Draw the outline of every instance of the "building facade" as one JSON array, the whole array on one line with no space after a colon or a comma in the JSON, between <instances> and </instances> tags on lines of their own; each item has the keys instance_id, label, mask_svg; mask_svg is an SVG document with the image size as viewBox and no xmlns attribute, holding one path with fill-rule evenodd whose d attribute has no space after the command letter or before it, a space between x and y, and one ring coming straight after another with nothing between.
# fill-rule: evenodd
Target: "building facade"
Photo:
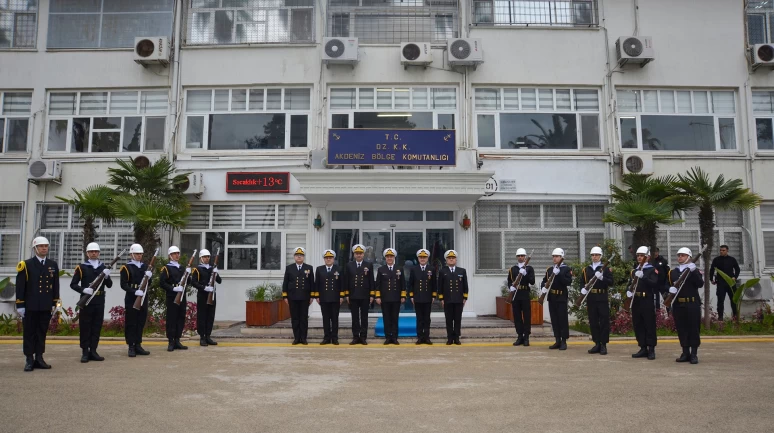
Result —
<instances>
[{"instance_id":1,"label":"building facade","mask_svg":"<svg viewBox=\"0 0 774 433\"><path fill-rule=\"evenodd\" d=\"M774 75L769 67L751 67L749 47L774 41L774 9L770 2L729 0L639 1L633 0L110 0L0 0L0 271L0 276L13 275L15 263L31 254L30 242L38 233L48 237L62 269L71 269L82 260L79 217L55 198L106 180L106 171L117 157L171 157L180 171L193 172L204 188L191 196L192 216L185 230L164 236L184 249L220 248L223 289L219 293L218 320L243 320L245 290L265 281L279 282L296 246L306 246L309 264L320 265L322 249L333 248L341 261L349 259L349 246L359 242L369 247L369 259L380 263L383 248L397 247L400 264L413 265L418 248L428 248L439 263L445 250L455 248L472 278L468 314L494 314L496 297L519 246L533 252L536 268L548 265L552 248L564 247L569 261L585 258L590 247L611 236L628 245L631 233L600 221L610 197L610 184L619 184L626 156L638 155L655 175L675 174L697 165L714 175L740 179L766 200L759 210L718 214L717 242L728 244L743 268L742 278L771 274L774 269L774 184L768 175L774 168ZM328 133L330 129L455 130L456 165L449 167L327 165ZM658 244L672 263L679 246L699 247L697 216L688 212L682 225L662 228ZM228 172L274 173L288 184L279 192L234 192L227 183ZM171 41L168 65L139 65L133 61L135 37L166 37ZM651 37L655 60L644 65L619 65L616 41L629 36ZM475 67L450 66L446 41L456 38L478 39L485 60ZM327 38L359 39L358 63L325 64L323 58ZM129 245L133 236L129 224L100 225L99 241L106 256ZM427 67L401 65L401 42L427 42L433 61ZM61 163L61 182L28 182L30 167L37 160ZM122 293L110 292L107 303L121 304ZM760 296L772 297L767 277ZM75 303L75 292L65 295L66 306Z\"/></svg>"}]
</instances>

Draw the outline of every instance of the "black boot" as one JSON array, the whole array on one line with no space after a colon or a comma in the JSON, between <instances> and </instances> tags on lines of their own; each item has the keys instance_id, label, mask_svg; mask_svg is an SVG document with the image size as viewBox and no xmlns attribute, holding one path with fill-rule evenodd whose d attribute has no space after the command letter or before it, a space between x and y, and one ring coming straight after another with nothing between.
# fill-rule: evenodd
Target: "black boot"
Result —
<instances>
[{"instance_id":1,"label":"black boot","mask_svg":"<svg viewBox=\"0 0 774 433\"><path fill-rule=\"evenodd\" d=\"M34 360L32 356L27 356L26 359L25 364L24 371L27 372L33 371L34 367Z\"/></svg>"},{"instance_id":2,"label":"black boot","mask_svg":"<svg viewBox=\"0 0 774 433\"><path fill-rule=\"evenodd\" d=\"M528 335L524 337L524 339L523 346L527 347L530 346L529 337L529 335Z\"/></svg>"},{"instance_id":3,"label":"black boot","mask_svg":"<svg viewBox=\"0 0 774 433\"><path fill-rule=\"evenodd\" d=\"M207 335L205 338L208 345L212 345L215 346L219 344L213 340L212 340L211 336Z\"/></svg>"},{"instance_id":4,"label":"black boot","mask_svg":"<svg viewBox=\"0 0 774 433\"><path fill-rule=\"evenodd\" d=\"M553 345L549 346L549 349L553 350L554 349L559 349L561 345L561 339L556 337L555 342Z\"/></svg>"},{"instance_id":5,"label":"black boot","mask_svg":"<svg viewBox=\"0 0 774 433\"><path fill-rule=\"evenodd\" d=\"M593 354L600 353L601 349L601 345L598 343L596 343L595 346L594 346L590 349L588 351L589 354Z\"/></svg>"},{"instance_id":6,"label":"black boot","mask_svg":"<svg viewBox=\"0 0 774 433\"><path fill-rule=\"evenodd\" d=\"M641 346L639 351L636 353L631 355L633 359L634 358L642 358L647 356L648 355L648 351L646 347L645 346Z\"/></svg>"},{"instance_id":7,"label":"black boot","mask_svg":"<svg viewBox=\"0 0 774 433\"><path fill-rule=\"evenodd\" d=\"M204 336L200 336L200 346L205 347L209 346Z\"/></svg>"},{"instance_id":8,"label":"black boot","mask_svg":"<svg viewBox=\"0 0 774 433\"><path fill-rule=\"evenodd\" d=\"M95 350L93 351L90 350L89 355L89 360L96 361L104 361L105 358L99 355Z\"/></svg>"},{"instance_id":9,"label":"black boot","mask_svg":"<svg viewBox=\"0 0 774 433\"><path fill-rule=\"evenodd\" d=\"M560 345L559 350L567 350L566 338L562 338L561 341Z\"/></svg>"},{"instance_id":10,"label":"black boot","mask_svg":"<svg viewBox=\"0 0 774 433\"><path fill-rule=\"evenodd\" d=\"M368 345L367 338L365 337L361 338L360 339L360 344L363 345Z\"/></svg>"},{"instance_id":11,"label":"black boot","mask_svg":"<svg viewBox=\"0 0 774 433\"><path fill-rule=\"evenodd\" d=\"M135 348L136 354L139 355L145 356L150 355L150 352L144 349L141 345L142 344L137 344Z\"/></svg>"},{"instance_id":12,"label":"black boot","mask_svg":"<svg viewBox=\"0 0 774 433\"><path fill-rule=\"evenodd\" d=\"M655 360L656 356L655 354L655 350L654 346L648 346L647 359L650 360Z\"/></svg>"},{"instance_id":13,"label":"black boot","mask_svg":"<svg viewBox=\"0 0 774 433\"><path fill-rule=\"evenodd\" d=\"M524 340L522 336L520 334L517 339L513 344L513 346L519 346L524 344Z\"/></svg>"},{"instance_id":14,"label":"black boot","mask_svg":"<svg viewBox=\"0 0 774 433\"><path fill-rule=\"evenodd\" d=\"M607 355L608 353L606 348L606 344L605 343L601 343L600 346L600 352L599 350L600 355Z\"/></svg>"},{"instance_id":15,"label":"black boot","mask_svg":"<svg viewBox=\"0 0 774 433\"><path fill-rule=\"evenodd\" d=\"M454 339L450 338L448 340L447 338L446 345L448 346L453 344L453 340Z\"/></svg>"},{"instance_id":16,"label":"black boot","mask_svg":"<svg viewBox=\"0 0 774 433\"><path fill-rule=\"evenodd\" d=\"M128 357L136 357L135 346L133 345L129 345L128 352Z\"/></svg>"},{"instance_id":17,"label":"black boot","mask_svg":"<svg viewBox=\"0 0 774 433\"><path fill-rule=\"evenodd\" d=\"M41 355L37 355L34 362L34 366L35 368L46 369L51 369L51 366L46 363L43 358L41 353Z\"/></svg>"},{"instance_id":18,"label":"black boot","mask_svg":"<svg viewBox=\"0 0 774 433\"><path fill-rule=\"evenodd\" d=\"M681 363L687 362L691 360L690 359L689 347L683 347L682 349L682 353L679 358L676 359L676 362Z\"/></svg>"},{"instance_id":19,"label":"black boot","mask_svg":"<svg viewBox=\"0 0 774 433\"><path fill-rule=\"evenodd\" d=\"M360 343L360 339L358 337L354 337L350 343L348 344L353 345L355 345Z\"/></svg>"},{"instance_id":20,"label":"black boot","mask_svg":"<svg viewBox=\"0 0 774 433\"><path fill-rule=\"evenodd\" d=\"M457 345L461 345L461 341L460 341L459 337L456 337L454 340L454 344Z\"/></svg>"},{"instance_id":21,"label":"black boot","mask_svg":"<svg viewBox=\"0 0 774 433\"><path fill-rule=\"evenodd\" d=\"M175 343L173 339L169 339L168 344L167 352L171 352L175 350Z\"/></svg>"},{"instance_id":22,"label":"black boot","mask_svg":"<svg viewBox=\"0 0 774 433\"><path fill-rule=\"evenodd\" d=\"M80 361L82 363L88 363L89 359L89 350L87 349L82 349L82 355Z\"/></svg>"},{"instance_id":23,"label":"black boot","mask_svg":"<svg viewBox=\"0 0 774 433\"><path fill-rule=\"evenodd\" d=\"M186 346L182 345L182 342L181 344L180 339L176 339L175 342L174 348L177 349L182 350L186 350L189 348Z\"/></svg>"},{"instance_id":24,"label":"black boot","mask_svg":"<svg viewBox=\"0 0 774 433\"><path fill-rule=\"evenodd\" d=\"M697 364L699 363L697 355L698 347L699 346L695 346L690 348L690 364Z\"/></svg>"}]
</instances>

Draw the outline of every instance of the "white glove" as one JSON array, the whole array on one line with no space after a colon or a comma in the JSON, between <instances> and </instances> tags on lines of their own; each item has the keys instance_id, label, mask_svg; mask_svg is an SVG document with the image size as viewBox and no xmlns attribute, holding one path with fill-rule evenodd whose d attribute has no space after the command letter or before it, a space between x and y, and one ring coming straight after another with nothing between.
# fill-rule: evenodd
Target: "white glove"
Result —
<instances>
[{"instance_id":1,"label":"white glove","mask_svg":"<svg viewBox=\"0 0 774 433\"><path fill-rule=\"evenodd\" d=\"M603 278L603 273L598 271L595 273L595 277L599 280L602 280Z\"/></svg>"},{"instance_id":2,"label":"white glove","mask_svg":"<svg viewBox=\"0 0 774 433\"><path fill-rule=\"evenodd\" d=\"M543 294L548 293L548 289L544 287L541 289L541 293Z\"/></svg>"},{"instance_id":3,"label":"white glove","mask_svg":"<svg viewBox=\"0 0 774 433\"><path fill-rule=\"evenodd\" d=\"M676 294L678 291L676 287L670 287L669 289L669 293L674 294Z\"/></svg>"},{"instance_id":4,"label":"white glove","mask_svg":"<svg viewBox=\"0 0 774 433\"><path fill-rule=\"evenodd\" d=\"M688 266L687 266L690 271L694 271L696 269L696 265L693 263L689 263Z\"/></svg>"},{"instance_id":5,"label":"white glove","mask_svg":"<svg viewBox=\"0 0 774 433\"><path fill-rule=\"evenodd\" d=\"M143 296L144 292L141 290L139 289L135 291L135 296Z\"/></svg>"},{"instance_id":6,"label":"white glove","mask_svg":"<svg viewBox=\"0 0 774 433\"><path fill-rule=\"evenodd\" d=\"M190 274L192 271L190 267L187 267L185 270L185 272Z\"/></svg>"},{"instance_id":7,"label":"white glove","mask_svg":"<svg viewBox=\"0 0 774 433\"><path fill-rule=\"evenodd\" d=\"M639 270L635 272L635 276L638 278L642 278L644 276L644 272L640 270Z\"/></svg>"},{"instance_id":8,"label":"white glove","mask_svg":"<svg viewBox=\"0 0 774 433\"><path fill-rule=\"evenodd\" d=\"M146 276L149 278L153 277L152 276L152 272L150 271L146 271L145 273L145 277Z\"/></svg>"},{"instance_id":9,"label":"white glove","mask_svg":"<svg viewBox=\"0 0 774 433\"><path fill-rule=\"evenodd\" d=\"M586 295L588 294L588 290L587 290L584 288L582 288L581 293L582 295Z\"/></svg>"},{"instance_id":10,"label":"white glove","mask_svg":"<svg viewBox=\"0 0 774 433\"><path fill-rule=\"evenodd\" d=\"M527 272L525 268L521 268L523 269L520 269L519 273L524 276L528 275L527 274Z\"/></svg>"},{"instance_id":11,"label":"white glove","mask_svg":"<svg viewBox=\"0 0 774 433\"><path fill-rule=\"evenodd\" d=\"M514 286L510 286L509 291L512 292L516 291L517 290Z\"/></svg>"},{"instance_id":12,"label":"white glove","mask_svg":"<svg viewBox=\"0 0 774 433\"><path fill-rule=\"evenodd\" d=\"M213 292L214 290L215 289L211 286L206 286L204 290L207 292Z\"/></svg>"},{"instance_id":13,"label":"white glove","mask_svg":"<svg viewBox=\"0 0 774 433\"><path fill-rule=\"evenodd\" d=\"M109 268L105 268L102 272L105 276L106 278L110 276L110 272L111 273Z\"/></svg>"},{"instance_id":14,"label":"white glove","mask_svg":"<svg viewBox=\"0 0 774 433\"><path fill-rule=\"evenodd\" d=\"M86 295L92 295L94 291L90 288L84 288L82 292Z\"/></svg>"},{"instance_id":15,"label":"white glove","mask_svg":"<svg viewBox=\"0 0 774 433\"><path fill-rule=\"evenodd\" d=\"M633 297L633 293L630 291L628 291L626 292L627 298L631 298Z\"/></svg>"},{"instance_id":16,"label":"white glove","mask_svg":"<svg viewBox=\"0 0 774 433\"><path fill-rule=\"evenodd\" d=\"M17 311L21 318L23 319L25 315L26 309L26 308L21 307L23 308L17 308Z\"/></svg>"},{"instance_id":17,"label":"white glove","mask_svg":"<svg viewBox=\"0 0 774 433\"><path fill-rule=\"evenodd\" d=\"M183 291L183 287L181 286L175 286L173 289L174 292L181 292Z\"/></svg>"},{"instance_id":18,"label":"white glove","mask_svg":"<svg viewBox=\"0 0 774 433\"><path fill-rule=\"evenodd\" d=\"M554 275L558 275L560 272L560 271L558 267L554 267L553 271Z\"/></svg>"},{"instance_id":19,"label":"white glove","mask_svg":"<svg viewBox=\"0 0 774 433\"><path fill-rule=\"evenodd\" d=\"M217 267L214 267L213 269L213 273L217 273L219 272Z\"/></svg>"}]
</instances>

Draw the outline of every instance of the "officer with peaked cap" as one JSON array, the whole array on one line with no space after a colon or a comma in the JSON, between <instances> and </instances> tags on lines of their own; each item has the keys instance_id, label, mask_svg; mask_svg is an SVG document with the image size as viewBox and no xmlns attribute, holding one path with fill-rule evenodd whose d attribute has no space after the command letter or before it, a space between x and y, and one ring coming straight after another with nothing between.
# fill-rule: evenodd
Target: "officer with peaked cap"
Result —
<instances>
[{"instance_id":1,"label":"officer with peaked cap","mask_svg":"<svg viewBox=\"0 0 774 433\"><path fill-rule=\"evenodd\" d=\"M385 340L384 345L392 344L398 345L398 321L401 304L405 302L406 293L405 286L405 281L402 268L395 265L395 259L398 252L392 248L387 248L382 252L385 258L386 264L380 267L377 272L375 287L375 297L376 301L382 308L384 324Z\"/></svg>"},{"instance_id":2,"label":"officer with peaked cap","mask_svg":"<svg viewBox=\"0 0 774 433\"><path fill-rule=\"evenodd\" d=\"M282 296L285 302L289 307L293 332L294 336L293 345L303 344L307 346L308 318L308 310L312 300L315 284L314 268L310 265L304 263L305 257L305 249L301 247L297 247L294 251L294 263L287 266L285 272L283 281Z\"/></svg>"},{"instance_id":3,"label":"officer with peaked cap","mask_svg":"<svg viewBox=\"0 0 774 433\"><path fill-rule=\"evenodd\" d=\"M430 316L431 312L432 304L437 296L436 281L437 277L433 268L428 264L430 253L427 249L419 249L416 254L419 262L419 266L413 266L410 271L408 287L408 295L416 310L417 336L416 345L425 344L432 345L430 338L430 326L431 320Z\"/></svg>"},{"instance_id":4,"label":"officer with peaked cap","mask_svg":"<svg viewBox=\"0 0 774 433\"><path fill-rule=\"evenodd\" d=\"M438 295L443 307L446 321L447 339L446 345L456 344L460 346L461 323L461 319L464 306L467 300L469 290L466 269L456 266L458 253L454 250L447 250L444 255L446 262L446 266L439 271L438 282Z\"/></svg>"},{"instance_id":5,"label":"officer with peaked cap","mask_svg":"<svg viewBox=\"0 0 774 433\"><path fill-rule=\"evenodd\" d=\"M320 344L325 345L330 344L339 345L339 339L338 334L339 324L338 320L341 305L345 296L345 292L342 284L343 278L339 266L333 263L336 257L336 253L331 248L323 251L323 259L325 264L317 267L315 274L315 290L313 294L321 308L323 319L324 338Z\"/></svg>"},{"instance_id":6,"label":"officer with peaked cap","mask_svg":"<svg viewBox=\"0 0 774 433\"><path fill-rule=\"evenodd\" d=\"M351 248L355 259L347 264L344 269L344 277L343 286L346 298L350 306L352 321L352 329L353 339L350 343L350 345L360 344L367 345L368 323L368 312L370 305L374 299L374 289L373 264L364 261L364 257L366 249L364 245L360 244L356 244Z\"/></svg>"}]
</instances>

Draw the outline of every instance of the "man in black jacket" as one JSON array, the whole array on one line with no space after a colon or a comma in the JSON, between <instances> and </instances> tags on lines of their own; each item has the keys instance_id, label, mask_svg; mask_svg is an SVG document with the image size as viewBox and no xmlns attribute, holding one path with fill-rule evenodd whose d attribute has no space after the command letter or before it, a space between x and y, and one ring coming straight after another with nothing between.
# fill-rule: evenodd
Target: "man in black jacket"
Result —
<instances>
[{"instance_id":1,"label":"man in black jacket","mask_svg":"<svg viewBox=\"0 0 774 433\"><path fill-rule=\"evenodd\" d=\"M569 337L568 288L572 283L573 274L570 267L563 263L565 252L560 248L553 249L552 256L554 265L547 268L543 279L541 283L541 293L547 293L547 297L549 304L549 310L555 342L549 349L567 350L566 341ZM554 277L550 285L548 285L548 280Z\"/></svg>"},{"instance_id":2,"label":"man in black jacket","mask_svg":"<svg viewBox=\"0 0 774 433\"><path fill-rule=\"evenodd\" d=\"M187 350L189 347L182 345L180 340L184 330L187 305L185 287L179 285L186 271L190 276L191 268L182 268L178 261L180 257L180 252L179 248L175 246L171 246L168 250L169 262L160 271L159 284L166 292L166 305L167 309L166 324L166 333L168 340L168 346L167 350L171 352L175 350ZM182 292L182 298L179 305L174 302L177 294Z\"/></svg>"},{"instance_id":3,"label":"man in black jacket","mask_svg":"<svg viewBox=\"0 0 774 433\"><path fill-rule=\"evenodd\" d=\"M438 293L444 312L446 321L447 339L446 345L460 345L461 325L461 319L464 306L468 298L469 289L466 269L456 266L457 254L456 250L447 250L444 255L447 265L440 270L437 283L438 285Z\"/></svg>"},{"instance_id":4,"label":"man in black jacket","mask_svg":"<svg viewBox=\"0 0 774 433\"><path fill-rule=\"evenodd\" d=\"M517 336L517 340L512 344L516 346L522 345L529 346L529 337L531 333L531 310L530 287L535 281L535 275L533 267L526 263L526 250L520 247L516 253L518 263L510 269L507 278L507 284L512 303L512 309ZM520 281L516 285L516 280Z\"/></svg>"},{"instance_id":5,"label":"man in black jacket","mask_svg":"<svg viewBox=\"0 0 774 433\"><path fill-rule=\"evenodd\" d=\"M735 318L737 314L737 306L733 301L734 290L723 278L716 275L716 270L722 271L736 281L740 272L740 268L737 261L734 257L728 255L728 245L721 245L720 250L720 256L713 259L710 271L710 280L712 284L717 285L716 296L717 294L717 305L718 319L723 321L724 315L724 306L727 293L730 299L732 311L732 316Z\"/></svg>"},{"instance_id":6,"label":"man in black jacket","mask_svg":"<svg viewBox=\"0 0 774 433\"><path fill-rule=\"evenodd\" d=\"M320 344L325 345L330 344L339 345L338 335L340 306L345 296L345 292L342 283L343 278L338 266L334 264L336 253L332 250L328 249L323 252L323 257L325 264L320 266L316 269L315 278L316 288L313 295L320 306L323 318L324 338Z\"/></svg>"},{"instance_id":7,"label":"man in black jacket","mask_svg":"<svg viewBox=\"0 0 774 433\"><path fill-rule=\"evenodd\" d=\"M640 358L646 357L650 360L655 360L655 347L657 343L656 328L656 308L652 301L654 294L658 287L659 271L649 263L650 253L648 246L640 246L637 251L638 268L631 271L630 284L637 277L637 284L634 292L626 291L627 298L633 298L631 308L632 322L635 334L640 350L631 357Z\"/></svg>"},{"instance_id":8,"label":"man in black jacket","mask_svg":"<svg viewBox=\"0 0 774 433\"><path fill-rule=\"evenodd\" d=\"M137 243L130 246L130 255L131 259L126 265L122 266L119 272L121 289L126 292L124 301L125 311L125 339L128 346L128 357L134 357L137 355L149 355L150 353L141 346L144 327L146 322L149 302L147 296L140 309L136 311L133 306L138 296L143 296L143 291L139 288L145 278L152 279L152 272L147 264L142 262L144 251L143 247Z\"/></svg>"},{"instance_id":9,"label":"man in black jacket","mask_svg":"<svg viewBox=\"0 0 774 433\"><path fill-rule=\"evenodd\" d=\"M660 255L660 251L659 248L654 248L651 257L650 262L658 271L659 281L658 279L657 289L654 294L654 305L658 311L662 306L661 297L665 297L668 288L667 279L669 272L669 265L666 257Z\"/></svg>"},{"instance_id":10,"label":"man in black jacket","mask_svg":"<svg viewBox=\"0 0 774 433\"><path fill-rule=\"evenodd\" d=\"M287 266L285 272L283 281L282 296L285 302L289 307L293 332L294 336L293 345L301 344L307 345L308 319L308 308L311 303L315 285L314 272L314 268L310 265L304 263L305 257L305 249L301 247L297 247L294 252L294 263Z\"/></svg>"},{"instance_id":11,"label":"man in black jacket","mask_svg":"<svg viewBox=\"0 0 774 433\"><path fill-rule=\"evenodd\" d=\"M612 271L602 264L602 249L596 245L590 252L592 263L583 270L581 295L587 295L586 301L592 337L595 344L587 353L607 355L606 345L609 341L610 321L610 313L608 289L614 283ZM584 287L594 278L594 283L588 290Z\"/></svg>"},{"instance_id":12,"label":"man in black jacket","mask_svg":"<svg viewBox=\"0 0 774 433\"><path fill-rule=\"evenodd\" d=\"M432 345L430 338L430 325L431 321L430 317L432 304L437 296L435 283L437 278L432 268L428 263L430 251L426 249L419 249L417 254L419 265L411 268L409 279L408 295L416 310L417 332L417 337L416 345L425 344Z\"/></svg>"},{"instance_id":13,"label":"man in black jacket","mask_svg":"<svg viewBox=\"0 0 774 433\"><path fill-rule=\"evenodd\" d=\"M373 264L364 261L365 247L361 244L357 244L352 247L354 256L354 260L348 263L344 270L344 277L343 286L345 290L345 295L351 311L353 340L350 343L350 345L360 344L367 345L368 323L368 312L370 305L374 299L374 289Z\"/></svg>"},{"instance_id":14,"label":"man in black jacket","mask_svg":"<svg viewBox=\"0 0 774 433\"><path fill-rule=\"evenodd\" d=\"M88 260L76 266L70 286L75 291L82 295L94 295L89 304L79 311L79 320L80 346L82 350L81 362L86 364L89 360L98 361L104 361L104 357L100 356L96 351L99 341L104 318L105 298L105 288L112 288L113 282L110 276L110 270L99 260L100 248L97 243L92 242L87 245L86 252ZM102 284L97 288L96 295L90 286L101 273L105 275Z\"/></svg>"},{"instance_id":15,"label":"man in black jacket","mask_svg":"<svg viewBox=\"0 0 774 433\"><path fill-rule=\"evenodd\" d=\"M401 304L405 302L406 293L405 286L405 281L401 268L395 265L396 250L390 248L386 248L383 253L386 263L378 269L376 278L375 289L375 297L376 301L382 308L385 336L385 340L384 345L393 344L398 346L398 327L399 313Z\"/></svg>"},{"instance_id":16,"label":"man in black jacket","mask_svg":"<svg viewBox=\"0 0 774 433\"><path fill-rule=\"evenodd\" d=\"M215 277L214 283L220 284L222 281L217 268L210 265L211 253L206 249L201 249L199 256L199 265L191 272L191 285L197 289L197 331L200 336L200 346L218 345L218 343L211 339L211 335L214 324L215 312L217 300L215 294L215 289L214 284L210 287L210 282L214 273ZM209 305L207 301L210 293L213 293L213 304Z\"/></svg>"},{"instance_id":17,"label":"man in black jacket","mask_svg":"<svg viewBox=\"0 0 774 433\"><path fill-rule=\"evenodd\" d=\"M681 356L675 362L689 362L693 364L698 364L697 352L700 342L701 305L700 290L704 286L704 281L700 272L696 272L697 268L695 264L689 261L692 255L691 250L685 247L678 250L677 255L679 266L670 272L668 280L670 285L669 292L677 295L672 304L674 317L682 352ZM678 295L678 288L674 286L684 272L690 273L684 281Z\"/></svg>"}]
</instances>

